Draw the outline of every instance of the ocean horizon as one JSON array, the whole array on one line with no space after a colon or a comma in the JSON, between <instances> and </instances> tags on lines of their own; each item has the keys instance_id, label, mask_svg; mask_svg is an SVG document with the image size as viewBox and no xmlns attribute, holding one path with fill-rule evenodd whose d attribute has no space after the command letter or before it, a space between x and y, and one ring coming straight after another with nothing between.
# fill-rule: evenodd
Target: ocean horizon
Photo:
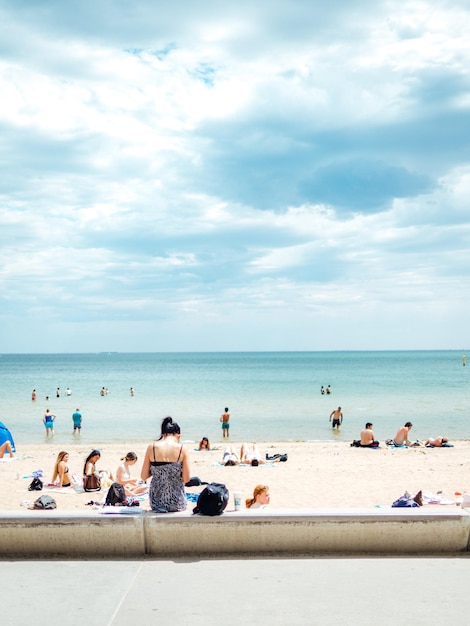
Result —
<instances>
[{"instance_id":1,"label":"ocean horizon","mask_svg":"<svg viewBox=\"0 0 470 626\"><path fill-rule=\"evenodd\" d=\"M80 441L86 446L158 438L162 418L169 414L180 424L184 441L198 441L203 435L216 442L221 442L220 415L227 405L231 414L230 442L237 443L243 441L350 441L358 436L366 421L373 422L376 436L381 441L392 436L405 421L413 422L412 438L446 435L452 440L470 439L470 368L462 365L465 352L453 350L382 351L334 351L312 352L160 352L136 353L112 352L61 354L0 354L0 420L10 429L17 445L46 442L42 417L47 407L56 415L54 446ZM333 432L327 418L337 406L342 406L344 421L339 432ZM72 414L77 407L84 416L81 438L72 436ZM332 395L321 395L320 387L331 385ZM30 401L33 388L37 394L37 401ZM99 395L102 387L110 391L104 396ZM71 396L64 395L68 386Z\"/></svg>"}]
</instances>

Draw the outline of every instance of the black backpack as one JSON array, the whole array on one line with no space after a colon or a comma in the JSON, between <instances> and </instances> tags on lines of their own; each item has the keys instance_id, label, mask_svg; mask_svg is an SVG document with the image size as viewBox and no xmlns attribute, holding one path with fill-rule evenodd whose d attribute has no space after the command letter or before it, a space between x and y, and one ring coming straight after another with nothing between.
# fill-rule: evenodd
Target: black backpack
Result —
<instances>
[{"instance_id":1,"label":"black backpack","mask_svg":"<svg viewBox=\"0 0 470 626\"><path fill-rule=\"evenodd\" d=\"M38 477L34 477L28 488L29 491L39 491L43 489L43 482Z\"/></svg>"},{"instance_id":2,"label":"black backpack","mask_svg":"<svg viewBox=\"0 0 470 626\"><path fill-rule=\"evenodd\" d=\"M124 486L118 483L114 482L109 488L106 498L105 505L108 506L113 506L121 504L126 500L126 496Z\"/></svg>"},{"instance_id":3,"label":"black backpack","mask_svg":"<svg viewBox=\"0 0 470 626\"><path fill-rule=\"evenodd\" d=\"M221 515L226 507L229 499L229 492L227 488L224 484L216 483L209 483L199 495L196 506L193 510L194 514L200 513L199 514L211 516Z\"/></svg>"}]
</instances>

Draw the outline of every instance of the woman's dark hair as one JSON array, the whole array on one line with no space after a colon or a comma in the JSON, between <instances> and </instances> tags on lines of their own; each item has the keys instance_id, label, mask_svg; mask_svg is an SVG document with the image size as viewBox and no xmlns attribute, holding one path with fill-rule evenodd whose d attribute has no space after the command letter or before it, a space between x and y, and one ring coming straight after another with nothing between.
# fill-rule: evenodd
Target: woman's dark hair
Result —
<instances>
[{"instance_id":1,"label":"woman's dark hair","mask_svg":"<svg viewBox=\"0 0 470 626\"><path fill-rule=\"evenodd\" d=\"M161 427L161 435L160 439L162 439L164 435L171 435L180 434L180 428L178 424L173 421L172 417L168 416L163 419Z\"/></svg>"},{"instance_id":2,"label":"woman's dark hair","mask_svg":"<svg viewBox=\"0 0 470 626\"><path fill-rule=\"evenodd\" d=\"M99 450L95 449L87 456L87 457L85 461L83 472L84 475L86 472L86 467L88 463L94 456L98 456L101 457L101 454Z\"/></svg>"},{"instance_id":3,"label":"woman's dark hair","mask_svg":"<svg viewBox=\"0 0 470 626\"><path fill-rule=\"evenodd\" d=\"M137 461L138 457L137 457L136 453L131 451L126 454L125 457L121 458L122 461Z\"/></svg>"}]
</instances>

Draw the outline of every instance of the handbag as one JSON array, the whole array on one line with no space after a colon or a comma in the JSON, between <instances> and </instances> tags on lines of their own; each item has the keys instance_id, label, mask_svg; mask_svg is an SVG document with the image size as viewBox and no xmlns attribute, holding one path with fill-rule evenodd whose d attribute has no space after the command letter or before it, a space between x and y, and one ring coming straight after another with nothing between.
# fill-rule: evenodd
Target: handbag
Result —
<instances>
[{"instance_id":1,"label":"handbag","mask_svg":"<svg viewBox=\"0 0 470 626\"><path fill-rule=\"evenodd\" d=\"M39 491L43 489L43 483L40 479L39 477L34 477L28 488L29 491Z\"/></svg>"},{"instance_id":2,"label":"handbag","mask_svg":"<svg viewBox=\"0 0 470 626\"><path fill-rule=\"evenodd\" d=\"M90 475L85 475L83 478L83 487L85 492L95 492L101 490L101 477L97 474L92 474Z\"/></svg>"}]
</instances>

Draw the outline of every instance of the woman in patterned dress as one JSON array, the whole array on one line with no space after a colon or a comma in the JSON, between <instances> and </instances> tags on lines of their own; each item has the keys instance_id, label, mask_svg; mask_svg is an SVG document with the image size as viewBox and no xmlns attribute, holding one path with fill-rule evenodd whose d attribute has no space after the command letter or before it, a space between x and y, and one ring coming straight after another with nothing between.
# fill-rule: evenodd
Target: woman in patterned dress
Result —
<instances>
[{"instance_id":1,"label":"woman in patterned dress","mask_svg":"<svg viewBox=\"0 0 470 626\"><path fill-rule=\"evenodd\" d=\"M142 481L152 477L149 493L149 501L153 511L161 513L182 511L186 509L187 503L184 488L184 483L188 482L190 478L189 458L186 450L180 442L180 426L170 417L166 417L162 422L160 439L147 447L141 473Z\"/></svg>"}]
</instances>

